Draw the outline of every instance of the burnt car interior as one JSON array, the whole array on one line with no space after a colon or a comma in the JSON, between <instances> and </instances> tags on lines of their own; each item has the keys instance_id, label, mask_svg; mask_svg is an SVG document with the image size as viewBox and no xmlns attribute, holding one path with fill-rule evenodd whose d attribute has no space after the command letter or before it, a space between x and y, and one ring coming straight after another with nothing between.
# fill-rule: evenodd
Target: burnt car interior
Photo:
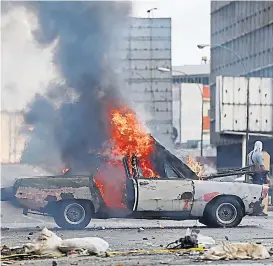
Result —
<instances>
[{"instance_id":1,"label":"burnt car interior","mask_svg":"<svg viewBox=\"0 0 273 266\"><path fill-rule=\"evenodd\" d=\"M169 151L165 148L157 141L153 138L154 142L154 151L151 156L152 167L153 166L155 170L162 179L168 179L175 178L175 179L179 178L184 179L197 180L199 179L195 172L194 172L184 163Z\"/></svg>"}]
</instances>

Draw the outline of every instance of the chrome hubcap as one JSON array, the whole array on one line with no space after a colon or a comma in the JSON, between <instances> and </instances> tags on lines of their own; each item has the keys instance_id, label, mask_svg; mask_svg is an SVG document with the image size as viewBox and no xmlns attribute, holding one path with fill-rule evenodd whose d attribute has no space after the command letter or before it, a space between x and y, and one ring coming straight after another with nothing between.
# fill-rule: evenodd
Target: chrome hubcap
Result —
<instances>
[{"instance_id":1,"label":"chrome hubcap","mask_svg":"<svg viewBox=\"0 0 273 266\"><path fill-rule=\"evenodd\" d=\"M71 203L65 208L64 215L66 221L71 224L79 224L84 220L85 216L85 211L83 207L80 204L76 203Z\"/></svg>"},{"instance_id":2,"label":"chrome hubcap","mask_svg":"<svg viewBox=\"0 0 273 266\"><path fill-rule=\"evenodd\" d=\"M229 224L235 221L235 220L237 216L237 212L236 208L233 204L229 203L223 203L219 205L216 211L216 215L218 220L219 221L223 224Z\"/></svg>"}]
</instances>

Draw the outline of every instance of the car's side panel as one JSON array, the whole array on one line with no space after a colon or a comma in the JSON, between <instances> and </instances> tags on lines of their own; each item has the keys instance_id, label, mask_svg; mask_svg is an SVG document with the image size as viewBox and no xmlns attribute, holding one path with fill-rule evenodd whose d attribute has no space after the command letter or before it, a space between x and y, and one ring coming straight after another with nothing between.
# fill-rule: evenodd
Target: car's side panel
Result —
<instances>
[{"instance_id":1,"label":"car's side panel","mask_svg":"<svg viewBox=\"0 0 273 266\"><path fill-rule=\"evenodd\" d=\"M216 197L222 195L230 195L236 196L240 198L244 204L245 208L245 214L252 214L255 208L255 204L259 204L261 199L262 193L262 186L258 185L250 184L245 184L233 182L227 182L207 181L203 181L194 181L195 192L193 206L191 212L191 216L201 217L207 204Z\"/></svg>"},{"instance_id":2,"label":"car's side panel","mask_svg":"<svg viewBox=\"0 0 273 266\"><path fill-rule=\"evenodd\" d=\"M94 184L90 181L89 177L43 177L41 178L26 178L19 180L21 182L17 182L16 188L16 192L15 196L22 206L34 210L39 210L46 207L50 203L57 201L69 199L75 199L90 200L93 204L96 212L99 207L99 200L93 189Z\"/></svg>"},{"instance_id":3,"label":"car's side panel","mask_svg":"<svg viewBox=\"0 0 273 266\"><path fill-rule=\"evenodd\" d=\"M194 190L192 181L184 180L149 179L137 179L138 187L138 199L136 209L138 211L179 211L179 212L183 211L187 212L191 210L193 202L194 194Z\"/></svg>"}]
</instances>

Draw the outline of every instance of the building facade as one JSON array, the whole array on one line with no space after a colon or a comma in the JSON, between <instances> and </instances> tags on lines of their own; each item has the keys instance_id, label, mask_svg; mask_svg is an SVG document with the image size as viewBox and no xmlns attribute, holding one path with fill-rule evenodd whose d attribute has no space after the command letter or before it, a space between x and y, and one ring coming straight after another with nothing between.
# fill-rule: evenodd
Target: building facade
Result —
<instances>
[{"instance_id":1,"label":"building facade","mask_svg":"<svg viewBox=\"0 0 273 266\"><path fill-rule=\"evenodd\" d=\"M173 124L177 132L177 138L176 142L183 143L183 146L188 148L200 144L201 138L202 118L201 120L202 112L202 103L203 105L203 141L204 146L208 146L210 143L210 93L209 82L210 64L200 64L198 65L190 65L174 66L172 67L173 85ZM192 104L192 99L194 99L194 104Z\"/></svg>"},{"instance_id":2,"label":"building facade","mask_svg":"<svg viewBox=\"0 0 273 266\"><path fill-rule=\"evenodd\" d=\"M211 140L212 144L217 145L217 149L219 154L219 158L225 158L218 161L219 166L223 167L229 153L235 167L241 166L241 156L235 156L231 150L234 150L236 154L241 153L242 136L238 135L225 135L221 134L215 130L215 105L216 77L221 75L226 76L271 77L273 77L273 1L211 1L211 69L210 74L211 102ZM266 147L273 149L273 142L269 140L270 145ZM255 139L251 138L249 147L252 148L251 145ZM271 149L269 153L273 153Z\"/></svg>"},{"instance_id":3,"label":"building facade","mask_svg":"<svg viewBox=\"0 0 273 266\"><path fill-rule=\"evenodd\" d=\"M181 83L197 83L207 85L209 85L210 69L210 64L201 64L197 65L193 65L173 66L172 69L173 82L174 84Z\"/></svg>"},{"instance_id":4,"label":"building facade","mask_svg":"<svg viewBox=\"0 0 273 266\"><path fill-rule=\"evenodd\" d=\"M208 146L210 143L210 120L209 116L210 110L210 91L209 86L197 83L177 83L173 85L173 125L177 133L177 137L176 142L180 143L185 144L185 147L189 146L200 143L201 139L201 134L203 134L203 142L204 146ZM202 125L202 118L203 120L203 128ZM194 104L192 103L194 98Z\"/></svg>"},{"instance_id":5,"label":"building facade","mask_svg":"<svg viewBox=\"0 0 273 266\"><path fill-rule=\"evenodd\" d=\"M158 71L159 67L171 68L171 18L132 18L131 24L125 34L125 44L121 52L121 57L123 61L122 73L124 74L124 79L128 87L128 96L137 112L150 130L157 138L164 142L171 140L172 128L172 72L163 72Z\"/></svg>"},{"instance_id":6,"label":"building facade","mask_svg":"<svg viewBox=\"0 0 273 266\"><path fill-rule=\"evenodd\" d=\"M25 138L21 131L22 129L24 119L23 118L23 114L20 112L15 112L1 111L0 115L1 119L1 145L0 149L1 153L1 164L10 163L19 163L20 161L25 144L26 139Z\"/></svg>"}]
</instances>

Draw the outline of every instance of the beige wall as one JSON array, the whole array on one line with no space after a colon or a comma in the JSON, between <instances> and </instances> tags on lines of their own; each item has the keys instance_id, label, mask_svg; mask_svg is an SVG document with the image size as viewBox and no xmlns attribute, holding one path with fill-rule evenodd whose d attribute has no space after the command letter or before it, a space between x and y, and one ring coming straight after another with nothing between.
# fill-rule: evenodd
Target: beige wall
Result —
<instances>
[{"instance_id":1,"label":"beige wall","mask_svg":"<svg viewBox=\"0 0 273 266\"><path fill-rule=\"evenodd\" d=\"M25 137L21 131L23 123L23 117L22 113L18 112L11 112L1 111L0 115L1 117L1 144L0 148L1 158L1 163L15 163L20 162L22 152L24 148L25 142Z\"/></svg>"}]
</instances>

